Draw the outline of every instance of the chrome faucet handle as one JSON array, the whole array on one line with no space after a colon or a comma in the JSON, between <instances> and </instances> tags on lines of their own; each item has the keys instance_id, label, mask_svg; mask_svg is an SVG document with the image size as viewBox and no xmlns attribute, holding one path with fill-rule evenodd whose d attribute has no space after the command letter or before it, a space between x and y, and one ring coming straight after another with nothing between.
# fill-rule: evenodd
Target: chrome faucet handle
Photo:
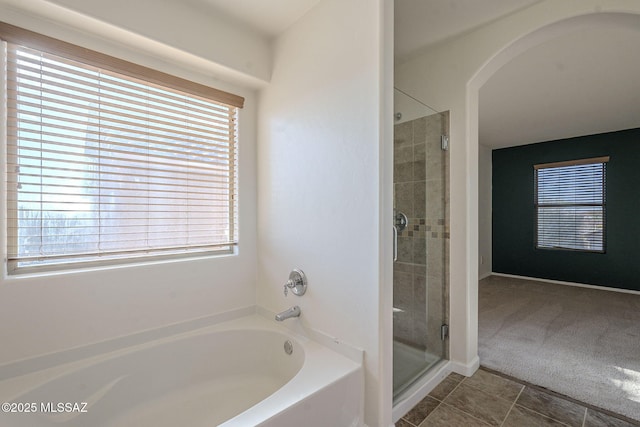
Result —
<instances>
[{"instance_id":1,"label":"chrome faucet handle","mask_svg":"<svg viewBox=\"0 0 640 427\"><path fill-rule=\"evenodd\" d=\"M289 275L289 279L284 285L284 292L285 298L288 294L289 288L294 294L298 296L302 296L306 292L307 284L307 280L305 275L303 271L298 269L294 269Z\"/></svg>"},{"instance_id":2,"label":"chrome faucet handle","mask_svg":"<svg viewBox=\"0 0 640 427\"><path fill-rule=\"evenodd\" d=\"M284 285L284 295L285 297L288 296L288 289L293 287L294 285L292 281L290 280L288 280Z\"/></svg>"}]
</instances>

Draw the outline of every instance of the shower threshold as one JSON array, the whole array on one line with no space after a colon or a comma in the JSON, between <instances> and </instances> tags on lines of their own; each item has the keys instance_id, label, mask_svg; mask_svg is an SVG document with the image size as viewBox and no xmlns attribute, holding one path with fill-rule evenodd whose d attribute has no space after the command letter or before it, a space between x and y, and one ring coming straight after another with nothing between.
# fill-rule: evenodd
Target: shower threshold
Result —
<instances>
[{"instance_id":1,"label":"shower threshold","mask_svg":"<svg viewBox=\"0 0 640 427\"><path fill-rule=\"evenodd\" d=\"M431 353L394 340L393 345L393 396L394 400L440 361L441 357Z\"/></svg>"}]
</instances>

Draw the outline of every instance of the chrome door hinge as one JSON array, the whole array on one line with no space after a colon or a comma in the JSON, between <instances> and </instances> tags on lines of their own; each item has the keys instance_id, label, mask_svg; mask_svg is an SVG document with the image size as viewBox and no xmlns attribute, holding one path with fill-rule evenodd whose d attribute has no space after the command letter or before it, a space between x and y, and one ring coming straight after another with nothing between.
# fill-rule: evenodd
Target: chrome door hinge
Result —
<instances>
[{"instance_id":1,"label":"chrome door hinge","mask_svg":"<svg viewBox=\"0 0 640 427\"><path fill-rule=\"evenodd\" d=\"M449 336L449 325L445 324L442 324L441 327L441 340L446 340Z\"/></svg>"},{"instance_id":2,"label":"chrome door hinge","mask_svg":"<svg viewBox=\"0 0 640 427\"><path fill-rule=\"evenodd\" d=\"M449 148L449 137L445 135L441 135L441 148L443 151L447 151Z\"/></svg>"}]
</instances>

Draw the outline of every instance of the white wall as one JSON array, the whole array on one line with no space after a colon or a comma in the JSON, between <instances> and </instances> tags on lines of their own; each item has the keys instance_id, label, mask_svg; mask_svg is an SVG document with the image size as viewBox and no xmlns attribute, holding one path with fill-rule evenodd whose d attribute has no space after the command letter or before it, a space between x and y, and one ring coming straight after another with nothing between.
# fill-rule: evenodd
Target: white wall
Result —
<instances>
[{"instance_id":1,"label":"white wall","mask_svg":"<svg viewBox=\"0 0 640 427\"><path fill-rule=\"evenodd\" d=\"M113 27L102 22L50 8L44 2L18 1L4 1L0 2L0 16L3 21L30 29L93 49L101 50L144 65L244 96L247 102L239 117L240 199L240 245L238 255L149 265L132 265L124 267L42 276L0 277L0 364L99 341L255 304L256 252L256 148L256 95L253 89L218 80L215 65L208 59L183 62L177 60L175 47L164 45L158 41ZM154 20L146 19L145 27L150 35L161 34L166 28L161 24L172 17L157 10L155 14L163 17L154 28ZM192 40L200 34L198 26L181 25L183 40ZM95 7L95 16L103 12L99 2L86 3L83 8ZM126 7L117 7L120 17L127 20ZM239 52L237 60L241 61L247 52ZM36 11L29 8L35 5L41 7Z\"/></svg>"},{"instance_id":2,"label":"white wall","mask_svg":"<svg viewBox=\"0 0 640 427\"><path fill-rule=\"evenodd\" d=\"M437 45L396 67L395 86L443 110L450 110L451 130L451 327L451 358L460 372L472 371L477 364L477 300L479 220L478 187L479 170L478 123L478 93L480 88L496 70L512 58L543 41L551 39L556 35L591 24L601 18L606 20L613 18L604 12L640 13L640 3L633 0L546 0L458 37Z\"/></svg>"},{"instance_id":3,"label":"white wall","mask_svg":"<svg viewBox=\"0 0 640 427\"><path fill-rule=\"evenodd\" d=\"M387 381L381 384L381 332L385 332L379 312L381 287L381 157L381 106L385 95L390 95L390 88L384 88L381 74L382 58L382 0L324 0L275 41L274 64L271 84L260 93L258 159L258 227L259 233L258 304L276 313L298 303L303 314L298 322L365 350L366 389L365 416L368 425L377 426L390 424L390 412L391 398L382 387L390 387L390 372ZM309 289L303 297L283 297L283 284L292 268L302 268L309 278ZM388 240L390 244L391 225L389 213ZM391 305L389 300L387 317L391 319ZM384 403L380 397L383 393L389 396ZM391 126L391 114L385 118Z\"/></svg>"},{"instance_id":4,"label":"white wall","mask_svg":"<svg viewBox=\"0 0 640 427\"><path fill-rule=\"evenodd\" d=\"M491 274L492 270L492 149L480 144L479 149L478 204L478 269L478 275L480 279L484 278Z\"/></svg>"}]
</instances>

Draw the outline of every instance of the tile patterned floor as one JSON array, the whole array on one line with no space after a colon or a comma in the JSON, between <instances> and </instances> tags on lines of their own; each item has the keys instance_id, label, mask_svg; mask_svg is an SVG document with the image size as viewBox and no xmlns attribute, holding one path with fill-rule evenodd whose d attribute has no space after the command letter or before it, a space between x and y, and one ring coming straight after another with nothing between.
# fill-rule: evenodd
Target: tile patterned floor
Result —
<instances>
[{"instance_id":1,"label":"tile patterned floor","mask_svg":"<svg viewBox=\"0 0 640 427\"><path fill-rule=\"evenodd\" d=\"M497 374L481 368L470 378L452 373L427 396L395 424L396 427L485 427L489 426L504 427L552 426L567 427L627 427L640 425L621 416L602 412L591 407L562 397L556 394Z\"/></svg>"}]
</instances>

